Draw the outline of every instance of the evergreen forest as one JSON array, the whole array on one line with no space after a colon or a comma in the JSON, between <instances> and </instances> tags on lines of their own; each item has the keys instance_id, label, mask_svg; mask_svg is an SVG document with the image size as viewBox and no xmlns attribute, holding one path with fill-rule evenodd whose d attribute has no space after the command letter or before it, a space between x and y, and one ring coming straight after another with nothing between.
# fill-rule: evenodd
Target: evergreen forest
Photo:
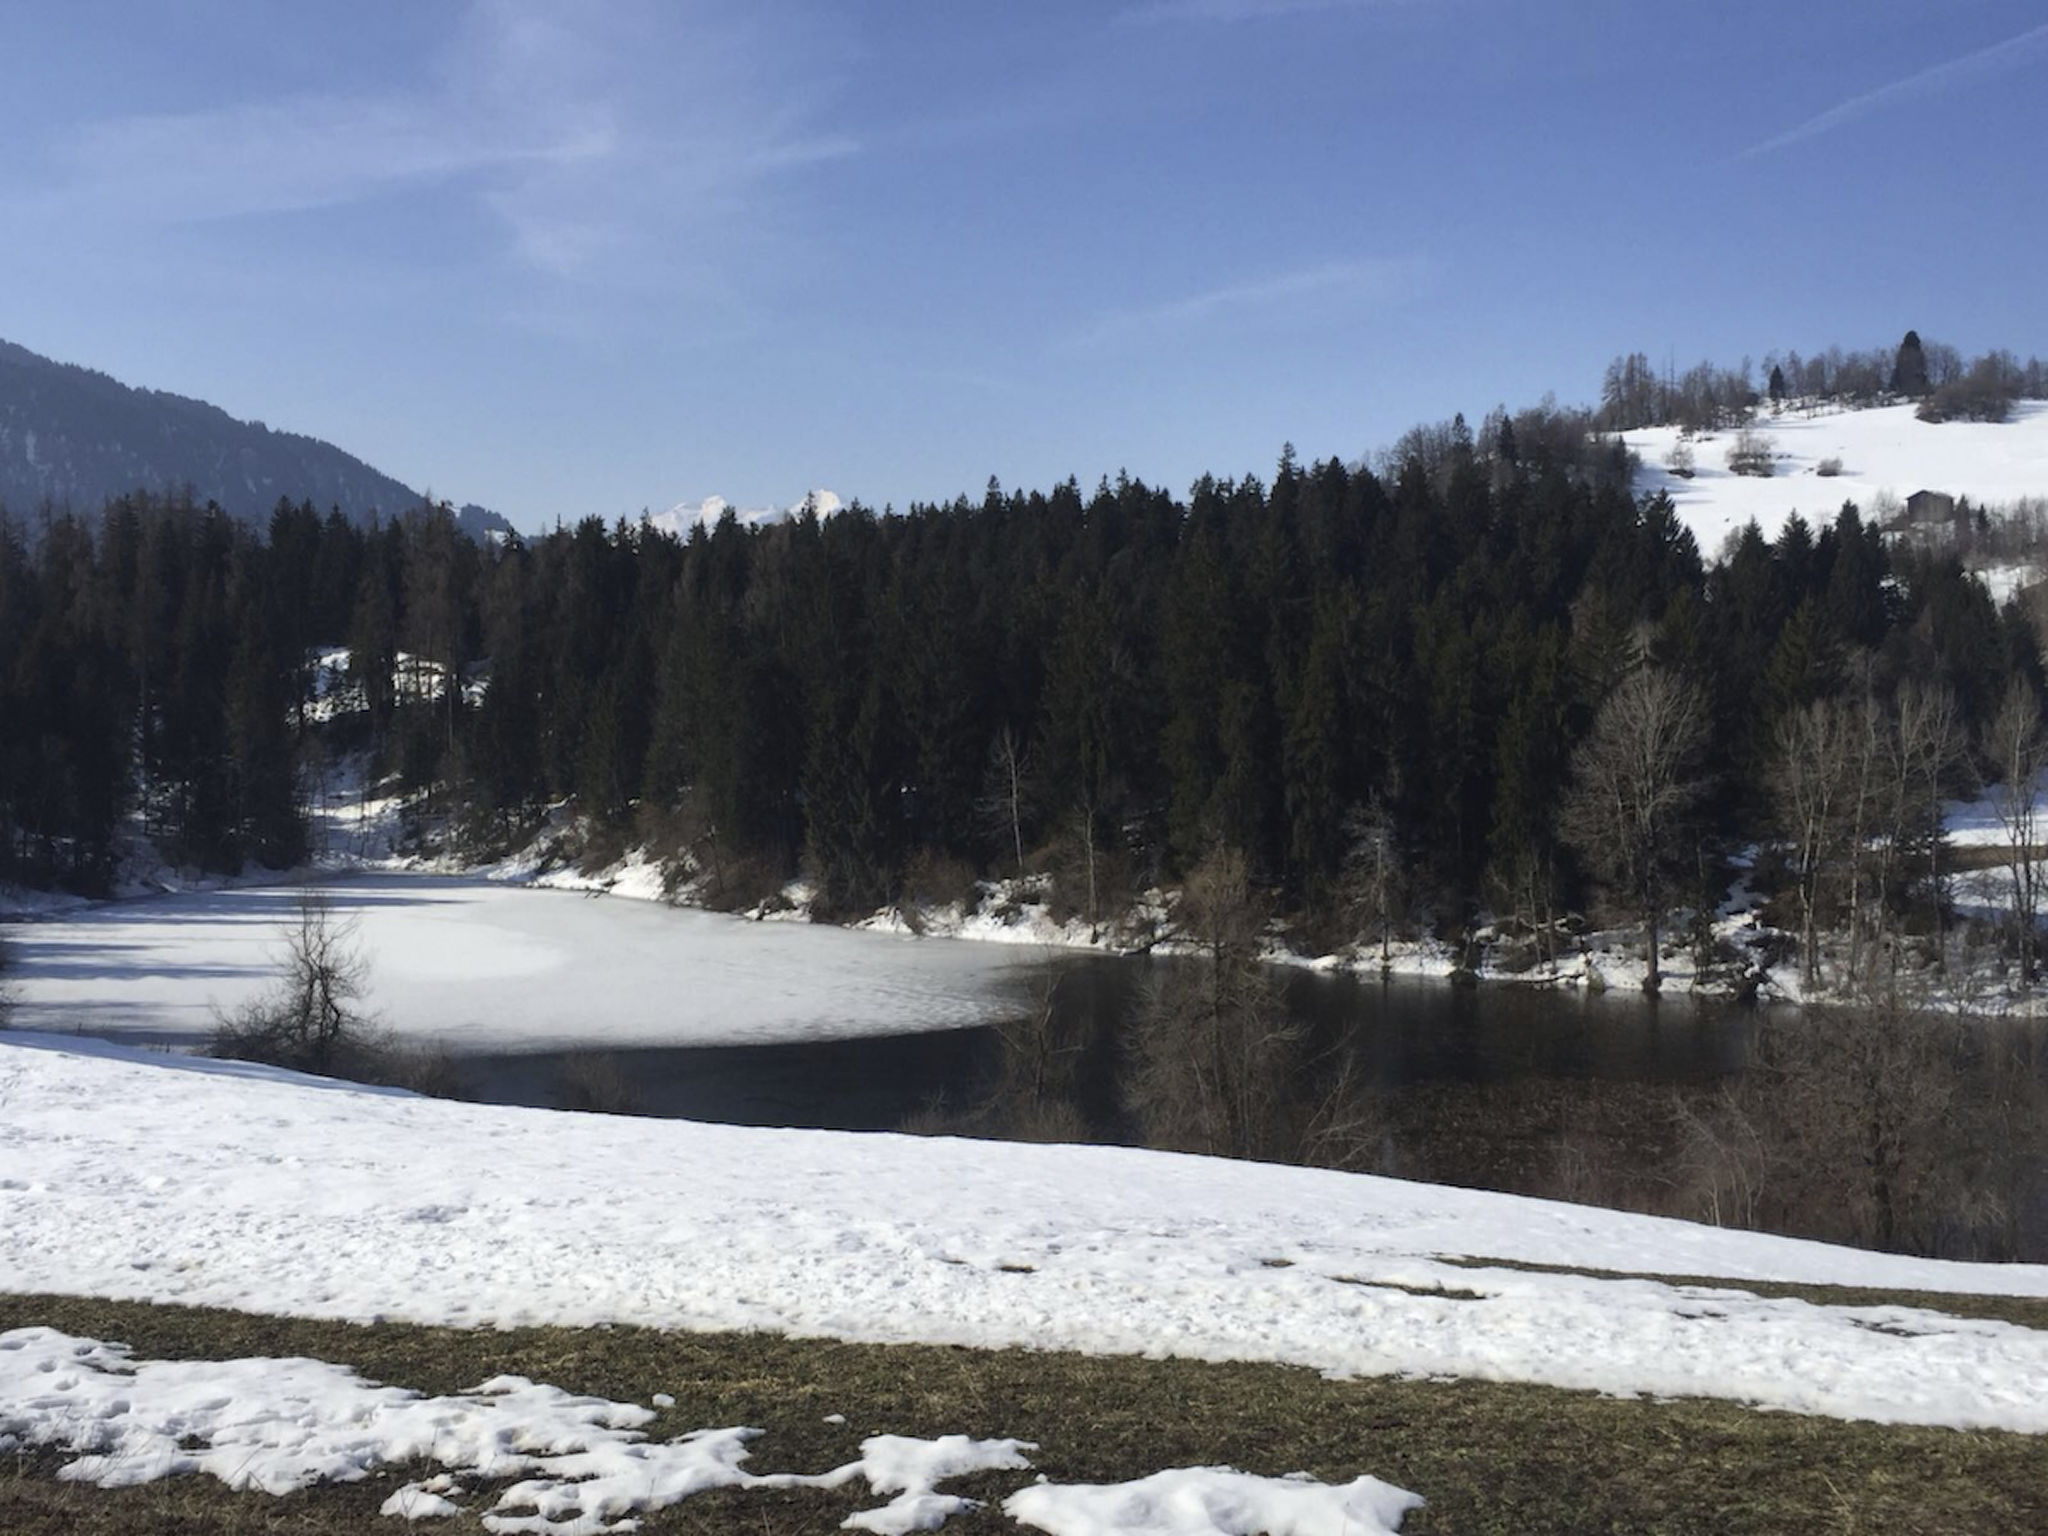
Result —
<instances>
[{"instance_id":1,"label":"evergreen forest","mask_svg":"<svg viewBox=\"0 0 2048 1536\"><path fill-rule=\"evenodd\" d=\"M803 873L829 913L857 913L983 876L1050 874L1066 907L1094 919L1226 850L1284 913L1341 941L1369 922L1454 929L1484 913L1541 920L1605 900L1629 910L1713 903L1731 850L1777 831L1789 861L1801 857L1783 772L1795 722L1851 702L1880 725L1937 696L1955 743L1921 780L1919 825L1930 839L1934 797L1964 778L2010 698L2040 701L2042 660L2033 625L1946 556L1892 548L1852 504L1820 527L1795 519L1769 543L1752 526L1709 562L1662 496L1631 497L1629 460L1584 414L1546 408L1413 432L1375 467L1281 457L1270 478L1202 479L1183 498L1128 478L878 513L863 508L754 527L728 517L679 539L649 524L588 519L534 538L475 543L444 506L365 526L286 500L256 529L209 505L133 494L91 515L54 511L0 529L0 878L96 891L110 881L123 820L136 816L173 858L210 870L290 865L306 852L308 802L326 760L360 751L477 850L510 847L564 801L598 842L648 844L724 889L762 891ZM1605 848L1587 793L1605 705L1645 674L1680 690L1697 716L1671 767L1683 782L1644 849ZM1940 906L1939 862L1899 859L1870 895L1901 922ZM330 719L313 700L313 657L345 645L354 709Z\"/></svg>"}]
</instances>

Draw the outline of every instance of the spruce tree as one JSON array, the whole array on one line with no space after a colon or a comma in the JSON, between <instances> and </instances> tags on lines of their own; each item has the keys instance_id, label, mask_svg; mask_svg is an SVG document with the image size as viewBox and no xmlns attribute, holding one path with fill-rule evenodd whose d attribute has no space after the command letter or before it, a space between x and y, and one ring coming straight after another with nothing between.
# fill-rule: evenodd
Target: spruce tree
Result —
<instances>
[{"instance_id":1,"label":"spruce tree","mask_svg":"<svg viewBox=\"0 0 2048 1536\"><path fill-rule=\"evenodd\" d=\"M1897 350L1889 383L1890 393L1912 399L1923 397L1930 392L1929 374L1927 361L1917 330L1908 330Z\"/></svg>"}]
</instances>

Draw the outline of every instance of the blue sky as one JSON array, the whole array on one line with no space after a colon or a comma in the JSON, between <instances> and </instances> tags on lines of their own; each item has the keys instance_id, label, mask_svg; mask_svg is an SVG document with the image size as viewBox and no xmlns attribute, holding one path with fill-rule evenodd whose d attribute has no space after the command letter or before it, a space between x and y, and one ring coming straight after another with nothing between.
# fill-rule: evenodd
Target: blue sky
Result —
<instances>
[{"instance_id":1,"label":"blue sky","mask_svg":"<svg viewBox=\"0 0 2048 1536\"><path fill-rule=\"evenodd\" d=\"M419 488L496 507L525 527L721 494L746 505L793 501L815 485L877 505L1128 472L1180 490L1201 472L1267 474L1286 440L1308 458L1370 453L1419 420L1593 394L1616 352L1731 362L1776 348L1890 343L1908 326L1961 347L2048 351L2048 4L1981 0L1680 4L1656 0L1175 0L807 4L778 0L296 0L292 3L1 0L0 335L41 352L332 440Z\"/></svg>"}]
</instances>

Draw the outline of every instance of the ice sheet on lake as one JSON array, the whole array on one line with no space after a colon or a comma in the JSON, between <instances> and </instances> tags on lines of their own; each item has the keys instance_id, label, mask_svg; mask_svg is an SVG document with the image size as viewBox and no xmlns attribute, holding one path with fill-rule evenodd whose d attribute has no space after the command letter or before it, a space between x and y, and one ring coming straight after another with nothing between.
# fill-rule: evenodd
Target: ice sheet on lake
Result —
<instances>
[{"instance_id":1,"label":"ice sheet on lake","mask_svg":"<svg viewBox=\"0 0 2048 1536\"><path fill-rule=\"evenodd\" d=\"M1005 980L1031 957L985 945L905 938L822 926L757 923L717 914L449 877L371 874L323 883L335 920L354 924L354 941L368 963L371 1009L396 1033L465 1052L762 1043L918 1032L987 1022L1015 1004ZM294 917L295 888L278 886L202 892L94 907L19 930L14 936L18 1025L195 1045L211 1034L217 1015L261 994L273 982L282 954L281 927Z\"/></svg>"}]
</instances>

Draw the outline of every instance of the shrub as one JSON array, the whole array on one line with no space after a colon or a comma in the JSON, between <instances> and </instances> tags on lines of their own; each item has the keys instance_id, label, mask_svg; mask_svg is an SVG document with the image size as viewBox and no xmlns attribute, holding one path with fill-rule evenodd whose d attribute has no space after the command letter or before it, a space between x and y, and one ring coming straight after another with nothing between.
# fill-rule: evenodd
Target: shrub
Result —
<instances>
[{"instance_id":1,"label":"shrub","mask_svg":"<svg viewBox=\"0 0 2048 1536\"><path fill-rule=\"evenodd\" d=\"M601 1053L581 1052L568 1055L562 1063L560 1079L560 1102L564 1110L609 1114L641 1114L646 1107L641 1093L615 1055Z\"/></svg>"},{"instance_id":2,"label":"shrub","mask_svg":"<svg viewBox=\"0 0 2048 1536\"><path fill-rule=\"evenodd\" d=\"M1664 460L1668 472L1674 476L1687 479L1693 478L1696 472L1694 455L1691 446L1683 440L1674 444Z\"/></svg>"},{"instance_id":3,"label":"shrub","mask_svg":"<svg viewBox=\"0 0 2048 1536\"><path fill-rule=\"evenodd\" d=\"M2008 420L2013 403L2024 386L2024 376L2009 354L1992 352L1976 360L1964 375L1945 381L1924 400L1916 414L1920 420L1932 423L1960 420L2000 423Z\"/></svg>"},{"instance_id":4,"label":"shrub","mask_svg":"<svg viewBox=\"0 0 2048 1536\"><path fill-rule=\"evenodd\" d=\"M374 1053L366 1058L363 1080L432 1097L455 1098L462 1096L462 1074L453 1057L444 1047L395 1042L383 1035L378 1039Z\"/></svg>"},{"instance_id":5,"label":"shrub","mask_svg":"<svg viewBox=\"0 0 2048 1536\"><path fill-rule=\"evenodd\" d=\"M1126 911L1130 903L1131 885L1128 862L1122 850L1087 818L1078 815L1071 818L1056 837L1028 861L1032 867L1044 869L1050 874L1049 909L1054 921L1065 922L1076 917L1084 918L1096 932Z\"/></svg>"},{"instance_id":6,"label":"shrub","mask_svg":"<svg viewBox=\"0 0 2048 1536\"><path fill-rule=\"evenodd\" d=\"M625 858L628 851L628 825L609 818L591 817L582 819L583 846L578 862L579 873L587 877L596 877Z\"/></svg>"},{"instance_id":7,"label":"shrub","mask_svg":"<svg viewBox=\"0 0 2048 1536\"><path fill-rule=\"evenodd\" d=\"M2013 397L2001 389L1980 387L1968 379L1942 386L1924 400L1916 413L1918 420L1931 423L1940 423L1957 420L2002 423L2009 418Z\"/></svg>"},{"instance_id":8,"label":"shrub","mask_svg":"<svg viewBox=\"0 0 2048 1536\"><path fill-rule=\"evenodd\" d=\"M738 912L775 904L781 896L787 876L780 864L768 856L755 854L735 855L722 854L704 867L700 898L704 907L712 911Z\"/></svg>"},{"instance_id":9,"label":"shrub","mask_svg":"<svg viewBox=\"0 0 2048 1536\"><path fill-rule=\"evenodd\" d=\"M1774 444L1769 437L1750 428L1745 428L1738 432L1726 455L1727 468L1734 474L1755 477L1770 477L1774 471Z\"/></svg>"},{"instance_id":10,"label":"shrub","mask_svg":"<svg viewBox=\"0 0 2048 1536\"><path fill-rule=\"evenodd\" d=\"M957 903L970 910L978 897L978 880L975 870L962 860L934 850L921 849L910 858L903 877L901 896L903 902L926 907L941 908Z\"/></svg>"},{"instance_id":11,"label":"shrub","mask_svg":"<svg viewBox=\"0 0 2048 1536\"><path fill-rule=\"evenodd\" d=\"M1841 458L1831 456L1820 460L1816 466L1816 474L1822 477L1830 478L1840 476L1843 471L1843 462Z\"/></svg>"},{"instance_id":12,"label":"shrub","mask_svg":"<svg viewBox=\"0 0 2048 1536\"><path fill-rule=\"evenodd\" d=\"M2024 1241L2024 1212L2041 1200L2041 1123L2045 1092L2029 1066L2043 1043L2038 1030L1915 1012L1905 1001L1888 998L1861 1002L1823 1017L1773 1017L1759 1029L1743 1074L1717 1098L1680 1111L1680 1142L1688 1176L1679 1187L1679 1211L1699 1219L1899 1251L2001 1261L2017 1255Z\"/></svg>"},{"instance_id":13,"label":"shrub","mask_svg":"<svg viewBox=\"0 0 2048 1536\"><path fill-rule=\"evenodd\" d=\"M546 822L544 815L533 807L501 808L471 802L459 806L450 819L449 832L453 848L469 860L488 863L507 857L537 836Z\"/></svg>"}]
</instances>

